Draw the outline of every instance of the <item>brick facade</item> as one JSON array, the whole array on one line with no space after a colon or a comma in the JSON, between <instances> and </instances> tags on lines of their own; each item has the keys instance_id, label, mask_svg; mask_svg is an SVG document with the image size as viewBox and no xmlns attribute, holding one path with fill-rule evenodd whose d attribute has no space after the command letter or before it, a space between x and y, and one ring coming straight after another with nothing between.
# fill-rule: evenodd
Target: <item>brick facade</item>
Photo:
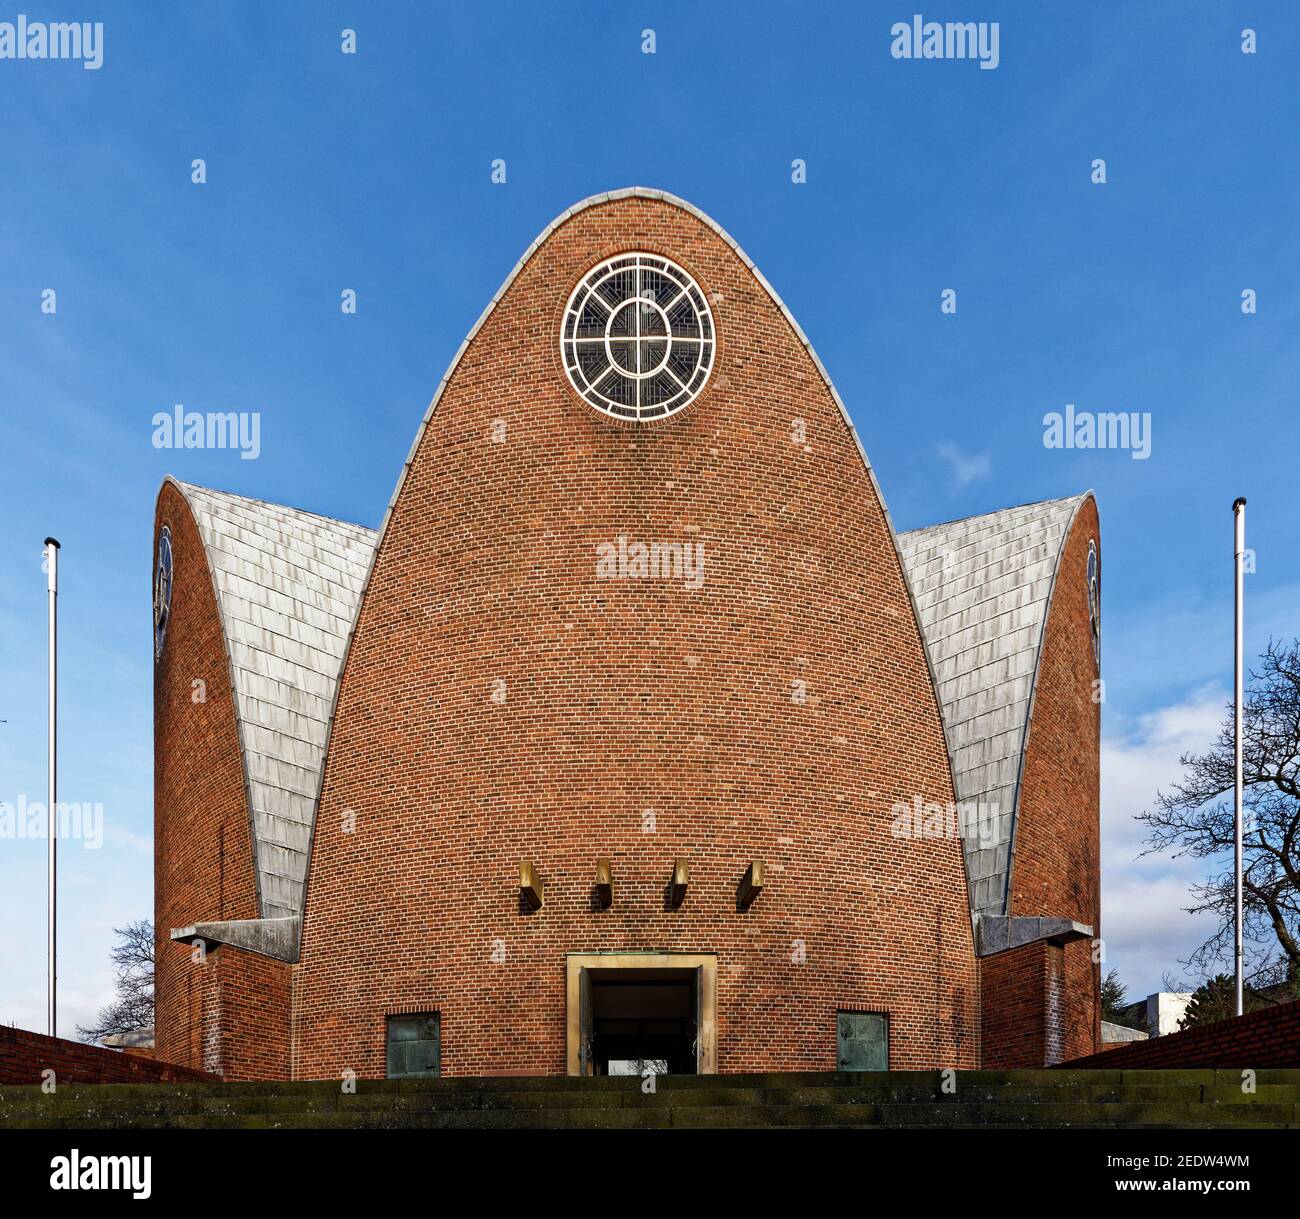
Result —
<instances>
[{"instance_id":1,"label":"brick facade","mask_svg":"<svg viewBox=\"0 0 1300 1219\"><path fill-rule=\"evenodd\" d=\"M976 963L962 845L956 837L894 838L892 805L954 800L946 743L920 632L889 521L849 424L802 337L734 247L702 218L667 200L634 196L574 210L529 255L459 357L422 429L385 526L341 678L312 843L299 963L292 965L226 946L197 961L167 931L196 921L258 918L247 795L223 629L198 531L179 490L163 485L156 529L170 523L176 557L172 620L156 679L158 1057L238 1078L382 1077L387 1015L438 1011L444 1075L561 1074L566 1070L566 953L604 950L709 953L717 956L717 1065L720 1072L835 1069L837 1009L888 1012L891 1069L998 1065L1036 1043L1034 1066L1092 1047L1097 978L1085 945L1033 946ZM607 418L575 397L559 361L560 314L577 279L601 259L632 249L663 253L688 270L709 296L719 340L712 379L697 402L665 422L634 426ZM1065 916L1097 925L1096 732L1085 579L1062 578L1043 644L1044 684L1031 726L1011 913ZM597 579L597 547L620 541L703 545L704 579ZM753 859L766 863L766 888L749 909L737 909L737 886ZM545 888L540 910L524 905L517 882L522 860L533 862ZM593 894L597 857L612 861L614 905L601 910ZM1067 544L1062 570L1074 570L1079 538L1097 527L1089 500ZM689 860L690 884L678 909L666 894L674 858Z\"/></svg>"},{"instance_id":2,"label":"brick facade","mask_svg":"<svg viewBox=\"0 0 1300 1219\"><path fill-rule=\"evenodd\" d=\"M169 930L203 920L255 918L258 913L252 863L251 832L225 639L200 535L184 498L173 484L164 484L158 500L154 539L165 524L171 529L174 558L174 582L166 645L155 669L155 810L156 1056L162 1060L242 1078L282 1073L287 1055L288 967L223 948L197 964L188 945L171 942ZM265 1000L244 1000L249 978L278 979ZM278 1028L274 1019L276 987L282 992Z\"/></svg>"},{"instance_id":3,"label":"brick facade","mask_svg":"<svg viewBox=\"0 0 1300 1219\"><path fill-rule=\"evenodd\" d=\"M1065 954L1066 949L1040 940L980 959L983 1004L982 1015L982 1065L997 1069L1038 1068L1061 1060L1066 1028Z\"/></svg>"},{"instance_id":4,"label":"brick facade","mask_svg":"<svg viewBox=\"0 0 1300 1219\"><path fill-rule=\"evenodd\" d=\"M1095 499L1084 498L1063 546L1044 630L1020 792L1010 884L1011 916L1067 918L1089 926L1100 937L1099 703L1092 684L1098 675L1092 650L1087 581L1088 544L1095 541L1100 555L1099 521ZM1094 961L1094 941L1079 940L1059 946L1037 943L981 959L985 1066L993 1068L1043 1067L1100 1050L1100 965Z\"/></svg>"},{"instance_id":5,"label":"brick facade","mask_svg":"<svg viewBox=\"0 0 1300 1219\"><path fill-rule=\"evenodd\" d=\"M1111 1069L1188 1068L1268 1069L1279 1068L1300 1068L1300 1003L1292 1002L1156 1038L1108 1046L1104 1051L1060 1064L1071 1068L1094 1067Z\"/></svg>"},{"instance_id":6,"label":"brick facade","mask_svg":"<svg viewBox=\"0 0 1300 1219\"><path fill-rule=\"evenodd\" d=\"M6 1026L0 1026L0 1085L33 1085L45 1082L43 1072L53 1070L55 1084L76 1083L141 1083L189 1081L215 1078L207 1073L135 1053L122 1052Z\"/></svg>"},{"instance_id":7,"label":"brick facade","mask_svg":"<svg viewBox=\"0 0 1300 1219\"><path fill-rule=\"evenodd\" d=\"M1080 506L1062 552L1044 634L1023 770L1010 883L1010 915L1070 918L1089 927L1100 937L1100 840L1099 769L1100 705L1092 684L1098 675L1092 650L1087 581L1088 544L1095 541L1100 557L1100 534L1096 501L1088 496ZM1060 1057L1034 1063L1040 1067L1095 1051L1100 1045L1100 970L1091 941L1077 941L1063 946L1066 1005Z\"/></svg>"},{"instance_id":8,"label":"brick facade","mask_svg":"<svg viewBox=\"0 0 1300 1219\"><path fill-rule=\"evenodd\" d=\"M470 344L428 420L383 538L343 677L313 847L302 952L294 987L294 1075L383 1074L385 1011L440 1010L446 1074L565 1071L565 952L604 949L717 952L720 1071L833 1069L837 1007L889 1010L893 1067L978 1062L978 991L961 850L957 840L898 841L888 834L893 801L953 797L937 706L895 546L872 482L842 414L798 335L738 254L701 220L665 201L628 199L588 208L564 222L533 255ZM632 248L664 253L687 268L710 296L720 338L714 377L699 400L668 422L633 428L604 417L575 397L558 362L560 313L576 280L597 261ZM704 543L706 582L595 579L596 546L622 536L648 542ZM750 910L737 913L735 889L752 858L767 862L767 888ZM534 861L546 885L543 908L523 913L516 885L520 860ZM691 860L691 887L680 911L664 908L669 869L678 855ZM613 860L614 908L592 908L596 857ZM357 813L356 833L341 832L346 809Z\"/></svg>"}]
</instances>

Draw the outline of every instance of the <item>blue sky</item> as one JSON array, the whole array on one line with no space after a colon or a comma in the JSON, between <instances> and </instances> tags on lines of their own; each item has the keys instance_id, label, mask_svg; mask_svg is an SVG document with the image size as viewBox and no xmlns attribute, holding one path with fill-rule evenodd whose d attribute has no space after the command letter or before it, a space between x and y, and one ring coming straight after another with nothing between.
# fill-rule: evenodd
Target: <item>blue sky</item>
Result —
<instances>
[{"instance_id":1,"label":"blue sky","mask_svg":"<svg viewBox=\"0 0 1300 1219\"><path fill-rule=\"evenodd\" d=\"M61 870L62 1032L107 999L112 925L152 913L150 534L154 497L163 474L377 526L426 404L459 343L527 245L558 212L593 192L635 184L666 188L705 209L742 244L802 323L852 413L899 529L1094 488L1102 510L1104 579L1103 923L1109 962L1142 995L1202 938L1181 907L1196 864L1143 859L1132 818L1177 772L1177 751L1207 744L1231 680L1231 499L1246 494L1259 572L1249 578L1248 648L1299 631L1294 472L1300 359L1299 195L1300 14L1285 2L830 4L234 4L31 3L0 9L0 19L104 21L104 64L0 60L0 734L0 801L44 798L45 601L39 549L47 532L62 539L62 797L105 804L103 849L64 849ZM0 1021L44 1028L44 844L0 841ZM180 403L193 410L261 412L261 455L153 449L151 416ZM999 21L1000 64L891 58L891 25L919 11L929 20ZM1153 452L1046 450L1041 417L1070 403L1082 410L1150 412ZM1258 30L1258 54L1241 54L1244 26ZM339 312L342 289L358 291L356 316ZM339 52L343 28L357 30L357 55ZM943 289L957 290L956 315L939 311ZM507 161L507 183L490 182L492 159ZM207 161L207 183L191 183L192 159ZM1107 183L1090 182L1093 159L1106 159ZM1258 313L1242 314L1242 290L1257 292ZM57 314L41 313L44 289L57 291ZM807 162L807 183L791 183L793 159ZM656 30L656 54L641 53L643 29Z\"/></svg>"}]
</instances>

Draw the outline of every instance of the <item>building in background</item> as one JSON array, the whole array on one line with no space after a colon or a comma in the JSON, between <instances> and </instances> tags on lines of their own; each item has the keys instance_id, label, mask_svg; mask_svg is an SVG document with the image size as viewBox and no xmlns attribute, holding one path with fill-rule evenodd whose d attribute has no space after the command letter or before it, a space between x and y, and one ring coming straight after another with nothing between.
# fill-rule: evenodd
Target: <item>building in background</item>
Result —
<instances>
[{"instance_id":1,"label":"building in background","mask_svg":"<svg viewBox=\"0 0 1300 1219\"><path fill-rule=\"evenodd\" d=\"M120 1033L107 1035L101 1039L100 1044L107 1048L121 1051L126 1056L149 1058L154 1058L154 1031L151 1026Z\"/></svg>"},{"instance_id":2,"label":"building in background","mask_svg":"<svg viewBox=\"0 0 1300 1219\"><path fill-rule=\"evenodd\" d=\"M564 212L529 249L468 337L427 411L379 531L168 479L159 493L154 536L157 1001L156 1056L236 1078L788 1070L1041 1066L1099 1050L1099 525L1094 497L1082 494L896 535L850 417L798 325L740 248L705 215L661 192L633 190L592 198Z\"/></svg>"},{"instance_id":3,"label":"building in background","mask_svg":"<svg viewBox=\"0 0 1300 1219\"><path fill-rule=\"evenodd\" d=\"M1149 1039L1180 1032L1179 1022L1183 1019L1192 998L1192 992L1157 992L1122 1009L1124 1018L1144 1031L1143 1035ZM1132 1036L1124 1036L1111 1030L1132 1031L1126 1027L1105 1022L1103 1026L1103 1042L1134 1040Z\"/></svg>"}]
</instances>

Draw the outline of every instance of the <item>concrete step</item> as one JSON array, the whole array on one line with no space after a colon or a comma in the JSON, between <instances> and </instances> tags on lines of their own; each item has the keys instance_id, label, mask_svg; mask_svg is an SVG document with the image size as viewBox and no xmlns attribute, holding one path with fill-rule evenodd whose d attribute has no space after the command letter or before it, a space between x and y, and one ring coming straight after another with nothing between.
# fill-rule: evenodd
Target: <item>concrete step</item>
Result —
<instances>
[{"instance_id":1,"label":"concrete step","mask_svg":"<svg viewBox=\"0 0 1300 1219\"><path fill-rule=\"evenodd\" d=\"M559 1108L316 1112L312 1113L174 1114L151 1118L141 1114L120 1114L81 1119L25 1119L16 1124L23 1127L97 1129L160 1128L425 1129L582 1129L862 1127L935 1129L980 1126L1011 1129L1039 1127L1068 1128L1290 1128L1300 1127L1296 1106L1214 1106L1170 1104L1080 1105L958 1105L941 1108L927 1105L830 1105Z\"/></svg>"},{"instance_id":2,"label":"concrete step","mask_svg":"<svg viewBox=\"0 0 1300 1219\"><path fill-rule=\"evenodd\" d=\"M1257 1072L1254 1092L1243 1092L1241 1072L1220 1070L1162 1071L1063 1070L1011 1072L962 1071L955 1075L955 1091L944 1091L940 1072L809 1073L658 1077L654 1093L644 1093L638 1078L507 1077L357 1082L355 1093L343 1093L339 1081L90 1085L65 1085L48 1095L38 1087L0 1087L0 1126L8 1128L249 1127L452 1127L643 1128L656 1127L873 1125L931 1127L976 1125L1017 1126L1288 1126L1300 1123L1300 1070Z\"/></svg>"},{"instance_id":3,"label":"concrete step","mask_svg":"<svg viewBox=\"0 0 1300 1219\"><path fill-rule=\"evenodd\" d=\"M343 1093L337 1085L304 1089L289 1084L283 1092L221 1094L170 1086L135 1086L141 1090L115 1091L68 1087L48 1095L32 1089L26 1095L0 1097L0 1122L22 1117L131 1114L168 1115L347 1112L430 1112L440 1110L611 1108L803 1106L823 1104L922 1104L946 1107L963 1104L1196 1103L1212 1099L1219 1103L1300 1103L1300 1085L1261 1085L1253 1097L1231 1086L1173 1085L1076 1085L1063 1088L1030 1087L960 1086L954 1094L931 1087L871 1085L830 1087L744 1088L722 1086L718 1076L713 1087L642 1092L639 1085L620 1089L572 1087L564 1089L512 1091L461 1087L397 1092L389 1089Z\"/></svg>"},{"instance_id":4,"label":"concrete step","mask_svg":"<svg viewBox=\"0 0 1300 1219\"><path fill-rule=\"evenodd\" d=\"M959 1090L971 1086L1063 1088L1069 1086L1135 1084L1158 1085L1239 1086L1242 1072L1222 1069L1122 1070L1051 1069L1012 1071L961 1070L954 1073ZM716 1075L674 1075L657 1077L657 1090L685 1091L720 1087L768 1089L858 1087L913 1087L937 1090L945 1077L940 1071L751 1073ZM623 1091L640 1089L640 1079L625 1077L574 1078L563 1076L492 1076L397 1080L357 1080L357 1093L411 1094L426 1091L562 1091L578 1088L589 1091ZM339 1080L313 1081L266 1081L147 1084L60 1085L59 1092L85 1087L100 1096L137 1095L140 1089L183 1090L188 1094L246 1096L329 1093L340 1091ZM1256 1083L1300 1085L1300 1069L1265 1069L1254 1072ZM0 1085L0 1101L7 1095L31 1093L37 1086Z\"/></svg>"},{"instance_id":5,"label":"concrete step","mask_svg":"<svg viewBox=\"0 0 1300 1219\"><path fill-rule=\"evenodd\" d=\"M1135 1084L1072 1084L1067 1086L970 1084L961 1079L953 1093L934 1086L873 1084L829 1086L731 1087L731 1077L714 1076L710 1086L682 1089L658 1085L653 1093L642 1092L639 1080L616 1088L587 1086L587 1081L556 1079L557 1088L519 1090L473 1088L472 1081L445 1081L457 1086L402 1088L360 1086L355 1094L344 1093L337 1083L242 1086L136 1085L68 1086L48 1095L35 1088L6 1089L0 1097L0 1118L68 1111L188 1113L314 1112L341 1109L452 1109L562 1107L776 1105L829 1103L1028 1104L1111 1103L1133 1102L1300 1103L1300 1084L1259 1084L1253 1093L1243 1092L1239 1084L1213 1085L1162 1082Z\"/></svg>"}]
</instances>

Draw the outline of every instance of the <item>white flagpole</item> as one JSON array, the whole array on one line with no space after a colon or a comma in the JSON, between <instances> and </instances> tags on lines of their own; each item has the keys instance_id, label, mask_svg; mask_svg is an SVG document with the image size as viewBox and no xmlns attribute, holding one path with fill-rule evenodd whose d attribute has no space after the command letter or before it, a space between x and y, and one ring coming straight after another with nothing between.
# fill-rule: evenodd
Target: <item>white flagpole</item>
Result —
<instances>
[{"instance_id":1,"label":"white flagpole","mask_svg":"<svg viewBox=\"0 0 1300 1219\"><path fill-rule=\"evenodd\" d=\"M48 1032L51 1037L57 1036L56 1000L57 984L56 953L56 925L57 779L57 567L60 544L55 538L47 537L45 541L48 584L49 652L48 741L48 795L47 810L48 844L47 976Z\"/></svg>"},{"instance_id":2,"label":"white flagpole","mask_svg":"<svg viewBox=\"0 0 1300 1219\"><path fill-rule=\"evenodd\" d=\"M1244 709L1243 688L1243 623L1245 527L1245 497L1239 497L1233 503L1234 525L1235 638L1234 679L1235 714L1234 719L1234 823L1235 937L1235 1011L1237 1015L1243 1014L1244 983L1243 934L1243 722Z\"/></svg>"}]
</instances>

